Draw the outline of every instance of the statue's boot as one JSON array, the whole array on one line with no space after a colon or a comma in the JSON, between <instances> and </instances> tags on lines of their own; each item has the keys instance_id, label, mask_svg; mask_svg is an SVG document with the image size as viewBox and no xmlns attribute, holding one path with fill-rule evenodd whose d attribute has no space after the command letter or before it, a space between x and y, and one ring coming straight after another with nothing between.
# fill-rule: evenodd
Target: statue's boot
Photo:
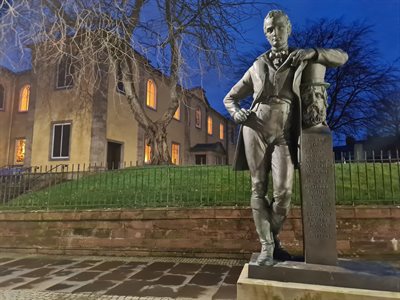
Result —
<instances>
[{"instance_id":1,"label":"statue's boot","mask_svg":"<svg viewBox=\"0 0 400 300\"><path fill-rule=\"evenodd\" d=\"M287 251L284 249L277 235L274 234L273 236L274 242L274 259L281 261L291 261L293 260L293 256Z\"/></svg>"},{"instance_id":2,"label":"statue's boot","mask_svg":"<svg viewBox=\"0 0 400 300\"><path fill-rule=\"evenodd\" d=\"M272 210L271 211L270 217L271 229L273 235L274 245L273 259L281 261L296 261L303 262L304 260L304 256L296 256L289 253L282 245L278 236L281 229L285 220L286 220L286 216L279 214L278 214Z\"/></svg>"},{"instance_id":3,"label":"statue's boot","mask_svg":"<svg viewBox=\"0 0 400 300\"><path fill-rule=\"evenodd\" d=\"M287 250L284 249L278 237L278 235L286 219L286 215L288 210L279 209L275 203L274 199L271 201L267 198L269 204L269 218L271 227L272 235L273 233L274 247L273 258L280 261L290 261L294 260L294 256L290 254ZM284 201L287 202L289 201Z\"/></svg>"},{"instance_id":4,"label":"statue's boot","mask_svg":"<svg viewBox=\"0 0 400 300\"><path fill-rule=\"evenodd\" d=\"M274 246L274 242L271 230L270 224L267 217L266 211L262 209L260 210L252 208L253 217L256 228L257 233L258 233L261 244L261 250L260 254L257 259L256 263L261 266L272 266L274 263L273 258Z\"/></svg>"}]
</instances>

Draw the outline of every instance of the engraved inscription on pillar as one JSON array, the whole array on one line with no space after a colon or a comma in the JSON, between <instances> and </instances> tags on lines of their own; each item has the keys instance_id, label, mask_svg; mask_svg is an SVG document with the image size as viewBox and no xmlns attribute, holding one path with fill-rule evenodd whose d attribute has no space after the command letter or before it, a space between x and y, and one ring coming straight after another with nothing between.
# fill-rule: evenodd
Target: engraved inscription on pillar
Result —
<instances>
[{"instance_id":1,"label":"engraved inscription on pillar","mask_svg":"<svg viewBox=\"0 0 400 300\"><path fill-rule=\"evenodd\" d=\"M332 150L332 141L330 132L325 130L321 132L317 132L305 129L302 134L301 157L301 174L302 206L304 241L305 258L307 263L311 263L331 265L335 265L337 260L336 241L336 223L335 200L334 177Z\"/></svg>"}]
</instances>

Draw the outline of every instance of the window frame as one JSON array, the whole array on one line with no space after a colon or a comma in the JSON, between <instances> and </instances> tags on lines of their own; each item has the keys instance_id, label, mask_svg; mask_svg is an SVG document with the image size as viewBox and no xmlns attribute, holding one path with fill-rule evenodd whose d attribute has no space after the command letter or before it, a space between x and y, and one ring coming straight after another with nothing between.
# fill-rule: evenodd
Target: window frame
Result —
<instances>
[{"instance_id":1,"label":"window frame","mask_svg":"<svg viewBox=\"0 0 400 300\"><path fill-rule=\"evenodd\" d=\"M18 108L18 112L21 113L27 113L29 110L30 101L30 97L31 91L30 93L31 87L31 86L28 82L21 87L19 95ZM26 109L24 110L21 109L22 103L23 97L22 99L25 89L28 89L28 94L26 102Z\"/></svg>"},{"instance_id":2,"label":"window frame","mask_svg":"<svg viewBox=\"0 0 400 300\"><path fill-rule=\"evenodd\" d=\"M149 78L146 82L146 107L155 111L157 110L157 86L154 79ZM153 85L154 89L154 106L152 106L148 104L149 96L149 85L150 81Z\"/></svg>"},{"instance_id":3,"label":"window frame","mask_svg":"<svg viewBox=\"0 0 400 300\"><path fill-rule=\"evenodd\" d=\"M70 121L67 121L63 122L56 122L52 123L51 139L50 158L52 160L69 160L71 155L71 144L72 138L71 140L72 130L72 122ZM68 156L62 156L61 157L63 148L62 149L63 133L64 129L62 128L60 144L60 156L54 156L54 149L55 127L57 126L64 126L69 124L70 128L68 144Z\"/></svg>"},{"instance_id":4,"label":"window frame","mask_svg":"<svg viewBox=\"0 0 400 300\"><path fill-rule=\"evenodd\" d=\"M195 111L195 127L199 129L203 128L202 127L202 111L200 107L198 106ZM199 119L198 117L199 122L197 125L197 112L199 112Z\"/></svg>"},{"instance_id":5,"label":"window frame","mask_svg":"<svg viewBox=\"0 0 400 300\"><path fill-rule=\"evenodd\" d=\"M0 84L0 111L5 111L6 94L4 86L1 82Z\"/></svg>"},{"instance_id":6,"label":"window frame","mask_svg":"<svg viewBox=\"0 0 400 300\"><path fill-rule=\"evenodd\" d=\"M74 71L74 65L73 67L72 57L68 55L65 55L58 63L56 68L56 72L55 81L56 79L55 86L56 90L60 90L69 89L73 88L74 84L74 79L73 75ZM60 66L60 65L64 64L64 75L63 73L64 78L63 83L64 85L59 86ZM67 77L70 76L71 78L71 84L67 85ZM68 73L67 74L67 70L71 71L73 72Z\"/></svg>"},{"instance_id":7,"label":"window frame","mask_svg":"<svg viewBox=\"0 0 400 300\"><path fill-rule=\"evenodd\" d=\"M26 137L17 137L16 139L15 137L14 154L14 163L17 165L23 165L25 163L26 147ZM24 157L22 162L18 162L17 159L17 151L18 141L24 141L24 148L23 157Z\"/></svg>"},{"instance_id":8,"label":"window frame","mask_svg":"<svg viewBox=\"0 0 400 300\"><path fill-rule=\"evenodd\" d=\"M116 92L122 94L122 95L126 95L125 87L123 81L123 76L121 66L118 64L115 71L116 71L116 77L115 75L116 85ZM122 89L120 87L121 85Z\"/></svg>"},{"instance_id":9,"label":"window frame","mask_svg":"<svg viewBox=\"0 0 400 300\"><path fill-rule=\"evenodd\" d=\"M178 165L176 166L181 165L181 158L180 160L181 152L181 147L180 143L175 142L171 142L171 160L172 164L176 165ZM173 146L178 146L178 152L177 163L174 163L173 160Z\"/></svg>"}]
</instances>

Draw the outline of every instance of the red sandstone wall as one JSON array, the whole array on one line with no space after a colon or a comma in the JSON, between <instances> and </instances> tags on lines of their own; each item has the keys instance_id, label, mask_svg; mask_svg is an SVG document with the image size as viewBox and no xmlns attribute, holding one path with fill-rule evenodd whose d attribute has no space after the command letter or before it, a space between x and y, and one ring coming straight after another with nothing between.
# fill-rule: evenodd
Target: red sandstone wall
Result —
<instances>
[{"instance_id":1,"label":"red sandstone wall","mask_svg":"<svg viewBox=\"0 0 400 300\"><path fill-rule=\"evenodd\" d=\"M251 215L251 210L247 208L207 208L205 209L151 209L120 211L116 210L110 211L105 210L70 212L0 212L0 251L17 251L29 253L40 253L86 255L170 255L202 257L217 257L248 258L251 253L260 250ZM340 255L400 255L400 207L337 207L338 239L336 244ZM290 251L302 252L302 228L299 208L293 208L281 234L282 242Z\"/></svg>"}]
</instances>

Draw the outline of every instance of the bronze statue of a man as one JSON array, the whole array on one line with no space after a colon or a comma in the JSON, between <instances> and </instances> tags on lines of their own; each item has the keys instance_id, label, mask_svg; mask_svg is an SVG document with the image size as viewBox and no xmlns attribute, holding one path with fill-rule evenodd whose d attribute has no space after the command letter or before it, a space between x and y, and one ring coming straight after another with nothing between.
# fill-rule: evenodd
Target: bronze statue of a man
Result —
<instances>
[{"instance_id":1,"label":"bronze statue of a man","mask_svg":"<svg viewBox=\"0 0 400 300\"><path fill-rule=\"evenodd\" d=\"M297 163L297 152L298 142L301 126L300 87L302 71L309 62L314 62L329 67L336 67L345 63L348 57L346 53L339 49L292 49L288 47L288 38L291 33L291 24L288 17L282 10L272 10L267 15L264 21L264 33L271 46L270 50L259 56L253 64L244 75L232 88L224 99L224 105L236 123L242 124L237 145L234 164L234 170L250 170L252 186L251 195L251 207L256 228L262 247L261 252L257 260L258 265L272 265L274 256L282 259L290 259L290 255L282 249L277 236L289 211L294 173L294 167ZM266 196L269 172L272 172L273 190L273 198L270 202ZM249 110L240 108L239 101L253 94L253 101Z\"/></svg>"}]
</instances>

